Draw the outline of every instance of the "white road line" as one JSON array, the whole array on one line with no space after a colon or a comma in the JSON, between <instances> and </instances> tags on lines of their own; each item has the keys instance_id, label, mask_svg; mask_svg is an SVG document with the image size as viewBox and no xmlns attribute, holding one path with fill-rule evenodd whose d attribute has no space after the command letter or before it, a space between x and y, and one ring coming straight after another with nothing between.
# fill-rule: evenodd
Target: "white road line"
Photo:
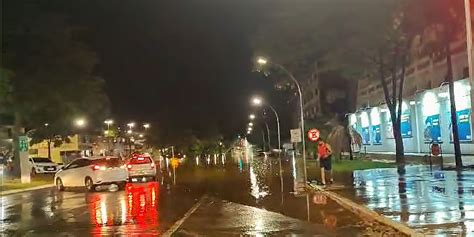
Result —
<instances>
[{"instance_id":1,"label":"white road line","mask_svg":"<svg viewBox=\"0 0 474 237\"><path fill-rule=\"evenodd\" d=\"M183 224L186 219L194 213L205 200L207 197L207 195L203 195L198 202L189 209L182 218L175 222L162 236L170 236L175 232L176 232L179 227Z\"/></svg>"}]
</instances>

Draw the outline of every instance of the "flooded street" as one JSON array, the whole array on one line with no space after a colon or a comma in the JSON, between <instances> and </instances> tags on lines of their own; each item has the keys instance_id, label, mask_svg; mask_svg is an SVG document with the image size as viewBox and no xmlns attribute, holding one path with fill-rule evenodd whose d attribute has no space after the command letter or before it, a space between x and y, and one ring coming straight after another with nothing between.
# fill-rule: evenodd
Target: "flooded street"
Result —
<instances>
[{"instance_id":1,"label":"flooded street","mask_svg":"<svg viewBox=\"0 0 474 237\"><path fill-rule=\"evenodd\" d=\"M195 193L207 193L212 196L220 199L236 203L260 208L268 211L275 212L297 219L322 225L330 233L342 236L354 236L362 232L359 225L362 220L323 195L317 193L303 194L299 195L294 192L295 186L295 176L299 177L303 171L297 168L299 164L294 165L295 160L291 157L286 157L282 159L283 176L279 176L280 166L277 158L247 156L243 153L240 155L236 154L225 159L213 159L185 164L192 172L184 169L178 172L177 182L191 189Z\"/></svg>"},{"instance_id":2,"label":"flooded street","mask_svg":"<svg viewBox=\"0 0 474 237\"><path fill-rule=\"evenodd\" d=\"M175 235L183 236L204 234L214 236L247 234L256 236L270 234L275 235L297 234L323 236L357 236L363 234L362 220L355 216L321 194L314 193L300 195L293 192L296 171L291 157L284 158L282 164L283 176L280 176L280 166L277 158L261 157L254 157L250 154L234 154L234 156L220 157L199 160L188 159L177 168L175 181L171 168L161 170L157 182L128 184L124 191L103 191L88 193L81 190L68 190L64 192L58 192L52 188L3 196L1 210L1 234L8 236L116 236L141 235L150 236L164 234L176 225ZM193 208L193 213L186 214ZM180 226L175 224L181 220Z\"/></svg>"}]
</instances>

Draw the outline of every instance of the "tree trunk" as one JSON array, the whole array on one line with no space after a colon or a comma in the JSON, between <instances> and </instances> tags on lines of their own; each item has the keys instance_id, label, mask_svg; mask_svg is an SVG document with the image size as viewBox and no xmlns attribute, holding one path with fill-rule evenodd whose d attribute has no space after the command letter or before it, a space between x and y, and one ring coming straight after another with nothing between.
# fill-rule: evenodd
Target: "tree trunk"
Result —
<instances>
[{"instance_id":1,"label":"tree trunk","mask_svg":"<svg viewBox=\"0 0 474 237\"><path fill-rule=\"evenodd\" d=\"M352 138L350 130L351 126L350 125L349 117L346 116L345 119L345 134L347 138L347 142L349 155L349 159L352 160L353 160L352 142Z\"/></svg>"},{"instance_id":2,"label":"tree trunk","mask_svg":"<svg viewBox=\"0 0 474 237\"><path fill-rule=\"evenodd\" d=\"M14 153L13 164L13 168L11 174L13 178L20 178L21 176L20 158L19 143L19 136L23 135L24 133L22 125L22 119L20 113L16 112L15 111L14 118L14 125L12 133L13 137L13 143L12 145Z\"/></svg>"},{"instance_id":3,"label":"tree trunk","mask_svg":"<svg viewBox=\"0 0 474 237\"><path fill-rule=\"evenodd\" d=\"M404 147L403 140L400 127L400 124L394 124L393 128L393 132L395 141L396 161L399 175L400 174L404 174L405 172L405 166Z\"/></svg>"},{"instance_id":4,"label":"tree trunk","mask_svg":"<svg viewBox=\"0 0 474 237\"><path fill-rule=\"evenodd\" d=\"M47 143L48 147L48 159L52 160L51 159L51 139L48 139Z\"/></svg>"},{"instance_id":5,"label":"tree trunk","mask_svg":"<svg viewBox=\"0 0 474 237\"><path fill-rule=\"evenodd\" d=\"M448 66L447 75L447 79L449 86L450 109L451 125L453 137L453 141L455 157L456 169L461 169L463 165L462 162L461 151L460 147L458 127L457 122L457 118L454 89L454 85L452 67L451 53L450 48L449 42L447 39L445 42L446 56L447 68Z\"/></svg>"}]
</instances>

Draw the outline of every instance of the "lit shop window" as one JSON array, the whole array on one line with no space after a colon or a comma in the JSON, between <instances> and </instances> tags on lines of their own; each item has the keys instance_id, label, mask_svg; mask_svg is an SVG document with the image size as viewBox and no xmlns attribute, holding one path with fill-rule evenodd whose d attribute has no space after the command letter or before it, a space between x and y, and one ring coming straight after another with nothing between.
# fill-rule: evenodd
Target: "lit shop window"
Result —
<instances>
[{"instance_id":1,"label":"lit shop window","mask_svg":"<svg viewBox=\"0 0 474 237\"><path fill-rule=\"evenodd\" d=\"M370 116L372 124L372 132L373 144L376 145L382 144L381 133L381 126L380 109L376 107L375 107L371 109Z\"/></svg>"},{"instance_id":2,"label":"lit shop window","mask_svg":"<svg viewBox=\"0 0 474 237\"><path fill-rule=\"evenodd\" d=\"M366 145L370 144L370 128L369 130L370 125L368 113L365 111L361 113L360 117L361 121L361 122L362 131L361 129L362 142L365 146Z\"/></svg>"}]
</instances>

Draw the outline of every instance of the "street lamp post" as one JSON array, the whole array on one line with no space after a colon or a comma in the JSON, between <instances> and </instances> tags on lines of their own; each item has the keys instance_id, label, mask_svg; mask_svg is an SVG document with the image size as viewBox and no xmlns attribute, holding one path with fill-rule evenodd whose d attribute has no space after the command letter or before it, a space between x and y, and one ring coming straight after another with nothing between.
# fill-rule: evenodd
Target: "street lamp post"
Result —
<instances>
[{"instance_id":1,"label":"street lamp post","mask_svg":"<svg viewBox=\"0 0 474 237\"><path fill-rule=\"evenodd\" d=\"M86 125L86 120L82 118L79 118L74 121L75 126L80 129L85 127ZM78 144L80 140L79 138L83 135L79 133L78 134ZM84 150L83 155L86 156L86 150ZM84 140L85 142L85 139Z\"/></svg>"},{"instance_id":2,"label":"street lamp post","mask_svg":"<svg viewBox=\"0 0 474 237\"><path fill-rule=\"evenodd\" d=\"M113 124L113 120L109 119L107 120L104 121L104 122L107 126L107 130L108 131L104 132L104 136L105 135L107 139L107 146L108 152L111 152L112 148L112 138L110 130L110 125Z\"/></svg>"},{"instance_id":3,"label":"street lamp post","mask_svg":"<svg viewBox=\"0 0 474 237\"><path fill-rule=\"evenodd\" d=\"M132 136L133 132L132 129L135 125L134 121L127 124L127 125L129 128L130 129L126 132L130 135L128 141L129 139L129 155L133 154L132 153Z\"/></svg>"},{"instance_id":4,"label":"street lamp post","mask_svg":"<svg viewBox=\"0 0 474 237\"><path fill-rule=\"evenodd\" d=\"M280 129L280 125L279 116L277 112L273 106L267 103L264 105L266 105L272 110L275 115L277 124L277 128L278 144L278 148L280 151L281 147L281 140ZM263 100L262 99L258 97L254 97L252 100L252 103L257 106L261 105L263 102Z\"/></svg>"},{"instance_id":5,"label":"street lamp post","mask_svg":"<svg viewBox=\"0 0 474 237\"><path fill-rule=\"evenodd\" d=\"M274 113L276 118L277 126L278 146L278 151L279 165L280 177L281 191L283 194L283 174L281 158L281 143L280 126L279 117L277 112L275 108L271 105L267 103L266 104ZM252 103L257 106L261 105L263 102L263 100L262 99L258 97L255 97L252 99Z\"/></svg>"},{"instance_id":6,"label":"street lamp post","mask_svg":"<svg viewBox=\"0 0 474 237\"><path fill-rule=\"evenodd\" d=\"M298 91L300 108L300 117L301 129L302 143L303 157L304 173L304 177L306 183L307 181L306 158L306 151L304 135L305 134L304 123L303 101L302 89L299 83L293 75L286 68L281 65L277 63L272 62L268 62L265 58L258 58L257 61L258 64L263 65L270 63L274 65L286 73L294 83L296 86Z\"/></svg>"}]
</instances>

